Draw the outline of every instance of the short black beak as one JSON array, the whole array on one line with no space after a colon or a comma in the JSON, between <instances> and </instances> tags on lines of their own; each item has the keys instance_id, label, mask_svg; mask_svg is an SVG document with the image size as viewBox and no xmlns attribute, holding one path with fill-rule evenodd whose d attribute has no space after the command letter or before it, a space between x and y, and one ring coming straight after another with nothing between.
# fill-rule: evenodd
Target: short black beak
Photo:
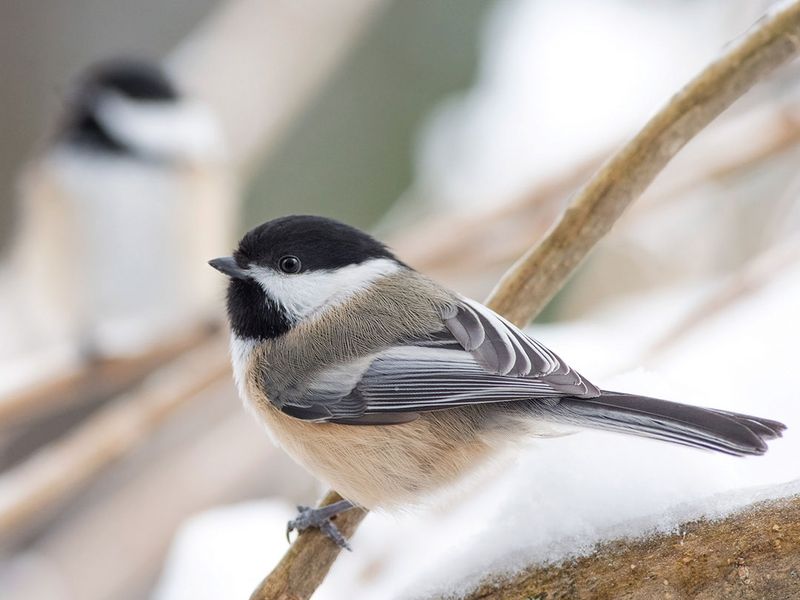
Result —
<instances>
[{"instance_id":1,"label":"short black beak","mask_svg":"<svg viewBox=\"0 0 800 600\"><path fill-rule=\"evenodd\" d=\"M248 279L248 274L247 269L243 269L238 265L233 257L220 257L209 261L209 265L224 274L232 278L243 279Z\"/></svg>"}]
</instances>

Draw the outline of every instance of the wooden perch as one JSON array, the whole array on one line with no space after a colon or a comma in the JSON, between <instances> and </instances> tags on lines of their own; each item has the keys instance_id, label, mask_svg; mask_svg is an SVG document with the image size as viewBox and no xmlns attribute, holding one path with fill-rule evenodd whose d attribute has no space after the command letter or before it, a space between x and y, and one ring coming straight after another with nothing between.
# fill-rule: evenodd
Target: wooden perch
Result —
<instances>
[{"instance_id":1,"label":"wooden perch","mask_svg":"<svg viewBox=\"0 0 800 600\"><path fill-rule=\"evenodd\" d=\"M301 534L269 576L265 578L251 596L251 600L271 599L290 600L308 599L320 585L341 550L321 531L311 528ZM368 512L363 509L357 508L338 515L335 519L336 526L346 538L350 538ZM329 505L342 499L338 493L329 491L319 505Z\"/></svg>"},{"instance_id":2,"label":"wooden perch","mask_svg":"<svg viewBox=\"0 0 800 600\"><path fill-rule=\"evenodd\" d=\"M707 67L648 122L642 131L609 160L576 196L558 222L538 245L519 260L501 280L489 299L489 305L518 325L526 325L561 286L594 245L610 229L626 207L638 196L681 148L706 125L760 79L797 54L800 41L800 0L785 5L764 17L736 43L731 45L719 59ZM299 536L284 558L253 594L251 600L303 600L309 597L324 578L339 552L332 542L317 532L307 531ZM337 522L347 536L351 535L363 515L346 513ZM331 502L335 496L329 493L323 502Z\"/></svg>"},{"instance_id":3,"label":"wooden perch","mask_svg":"<svg viewBox=\"0 0 800 600\"><path fill-rule=\"evenodd\" d=\"M156 346L146 352L126 358L104 359L75 365L27 388L0 397L0 430L33 420L43 415L57 413L80 404L90 404L98 400L119 394L131 387L156 368L206 341L212 333L212 327L199 327L175 339Z\"/></svg>"},{"instance_id":4,"label":"wooden perch","mask_svg":"<svg viewBox=\"0 0 800 600\"><path fill-rule=\"evenodd\" d=\"M800 495L789 498L762 502L718 521L697 520L681 525L676 534L659 535L636 541L622 540L604 544L589 556L553 565L531 567L506 579L490 578L464 596L463 600L515 600L525 598L555 600L607 599L648 600L653 598L741 600L763 598L790 600L800 598Z\"/></svg>"},{"instance_id":5,"label":"wooden perch","mask_svg":"<svg viewBox=\"0 0 800 600\"><path fill-rule=\"evenodd\" d=\"M205 388L230 376L230 368L226 341L216 338L150 375L139 389L123 396L100 409L63 438L49 444L21 463L0 476L0 540L6 537L48 513L102 470L132 449L161 423Z\"/></svg>"}]
</instances>

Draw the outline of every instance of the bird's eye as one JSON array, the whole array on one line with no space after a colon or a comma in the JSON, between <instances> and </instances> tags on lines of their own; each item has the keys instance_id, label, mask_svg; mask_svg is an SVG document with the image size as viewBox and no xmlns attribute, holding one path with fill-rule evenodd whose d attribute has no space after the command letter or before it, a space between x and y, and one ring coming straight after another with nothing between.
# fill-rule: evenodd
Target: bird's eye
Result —
<instances>
[{"instance_id":1,"label":"bird's eye","mask_svg":"<svg viewBox=\"0 0 800 600\"><path fill-rule=\"evenodd\" d=\"M285 273L290 274L298 273L301 268L301 262L297 257L293 256L283 256L279 261L279 267L281 271Z\"/></svg>"}]
</instances>

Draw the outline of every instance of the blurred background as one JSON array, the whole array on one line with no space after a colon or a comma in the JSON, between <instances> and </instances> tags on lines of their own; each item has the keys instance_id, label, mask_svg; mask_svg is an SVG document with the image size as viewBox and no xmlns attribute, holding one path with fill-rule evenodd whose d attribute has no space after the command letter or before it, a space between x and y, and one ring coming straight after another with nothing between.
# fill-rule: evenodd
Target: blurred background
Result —
<instances>
[{"instance_id":1,"label":"blurred background","mask_svg":"<svg viewBox=\"0 0 800 600\"><path fill-rule=\"evenodd\" d=\"M470 296L483 299L507 267L549 228L573 192L684 83L745 31L772 4L765 0L567 0L357 0L99 1L5 1L0 4L0 66L4 85L0 130L0 597L17 599L244 598L285 549L282 528L293 504L313 502L322 488L278 451L242 407L231 384L223 322L224 282L204 262L229 252L242 232L269 218L290 213L321 213L374 231L410 264ZM800 70L795 63L755 88L690 144L593 252L531 330L595 381L645 369L692 401L791 421L793 405L779 390L790 382L800 289L800 177ZM348 556L316 598L405 597L395 573L402 564L409 580L423 572L412 537L393 553L367 532L360 556ZM787 446L769 466L742 471L719 486L686 479L693 494L800 477ZM448 550L430 549L427 568Z\"/></svg>"}]
</instances>

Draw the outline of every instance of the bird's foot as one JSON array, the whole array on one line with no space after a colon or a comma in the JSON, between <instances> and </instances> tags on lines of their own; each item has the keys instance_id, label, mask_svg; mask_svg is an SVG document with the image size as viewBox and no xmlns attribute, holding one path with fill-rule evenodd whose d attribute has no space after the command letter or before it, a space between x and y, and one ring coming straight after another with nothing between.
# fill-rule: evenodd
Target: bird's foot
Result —
<instances>
[{"instance_id":1,"label":"bird's foot","mask_svg":"<svg viewBox=\"0 0 800 600\"><path fill-rule=\"evenodd\" d=\"M354 507L348 500L342 500L320 508L314 508L303 506L298 506L298 516L287 523L286 535L288 540L291 531L296 530L300 532L310 528L316 528L321 531L339 547L349 550L351 549L347 541L332 521L331 519L340 513Z\"/></svg>"}]
</instances>

